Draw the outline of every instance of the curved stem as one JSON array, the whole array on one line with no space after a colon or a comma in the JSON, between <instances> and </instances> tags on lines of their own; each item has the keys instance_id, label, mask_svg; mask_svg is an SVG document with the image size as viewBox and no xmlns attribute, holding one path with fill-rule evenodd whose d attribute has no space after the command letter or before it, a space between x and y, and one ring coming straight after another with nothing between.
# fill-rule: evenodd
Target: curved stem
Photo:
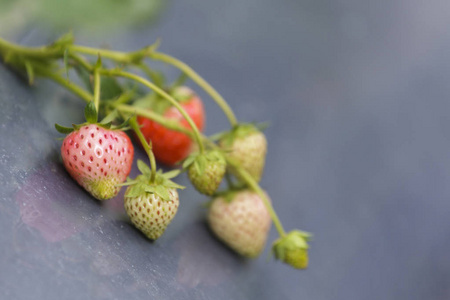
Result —
<instances>
[{"instance_id":1,"label":"curved stem","mask_svg":"<svg viewBox=\"0 0 450 300\"><path fill-rule=\"evenodd\" d=\"M195 124L192 119L181 106L179 103L163 90L154 84L147 80L137 75L130 73L118 70L98 70L103 74L109 76L117 76L129 78L134 80L144 85L153 90L167 100L174 106L175 106L189 124L195 136L196 141L199 147L199 152L204 154L204 147L199 130Z\"/></svg>"},{"instance_id":2,"label":"curved stem","mask_svg":"<svg viewBox=\"0 0 450 300\"><path fill-rule=\"evenodd\" d=\"M62 76L59 75L51 70L44 68L37 67L35 66L36 73L40 75L51 79L57 83L61 85L80 97L88 103L93 100L93 95L88 92L79 86L71 82Z\"/></svg>"},{"instance_id":3,"label":"curved stem","mask_svg":"<svg viewBox=\"0 0 450 300\"><path fill-rule=\"evenodd\" d=\"M148 55L151 59L158 60L174 66L176 67L185 73L195 82L207 92L219 106L223 111L227 117L232 127L237 126L237 121L236 117L234 113L228 104L218 92L205 80L197 73L193 69L183 62L169 55L158 52L150 52Z\"/></svg>"},{"instance_id":4,"label":"curved stem","mask_svg":"<svg viewBox=\"0 0 450 300\"><path fill-rule=\"evenodd\" d=\"M93 68L84 58L76 54L69 51L69 57L73 59L74 61L78 63L84 68L88 71L91 72Z\"/></svg>"},{"instance_id":5,"label":"curved stem","mask_svg":"<svg viewBox=\"0 0 450 300\"><path fill-rule=\"evenodd\" d=\"M100 98L100 90L101 80L100 75L98 70L97 68L94 72L94 104L97 112L97 114L99 110Z\"/></svg>"},{"instance_id":6,"label":"curved stem","mask_svg":"<svg viewBox=\"0 0 450 300\"><path fill-rule=\"evenodd\" d=\"M0 52L6 52L11 51L17 54L20 54L32 58L62 58L64 54L64 49L56 48L52 49L47 46L35 47L25 47L12 43L0 38Z\"/></svg>"},{"instance_id":7,"label":"curved stem","mask_svg":"<svg viewBox=\"0 0 450 300\"><path fill-rule=\"evenodd\" d=\"M141 131L137 122L136 117L134 117L130 119L129 123L131 127L135 132L144 148L149 158L151 169L151 173L150 184L151 184L155 183L156 175L156 162L152 149L151 143L149 144L143 135Z\"/></svg>"},{"instance_id":8,"label":"curved stem","mask_svg":"<svg viewBox=\"0 0 450 300\"><path fill-rule=\"evenodd\" d=\"M117 51L87 47L78 45L73 45L68 48L73 52L83 53L86 54L96 56L99 54L103 57L115 60L115 61L125 63L131 63L132 61L131 56L127 53Z\"/></svg>"}]
</instances>

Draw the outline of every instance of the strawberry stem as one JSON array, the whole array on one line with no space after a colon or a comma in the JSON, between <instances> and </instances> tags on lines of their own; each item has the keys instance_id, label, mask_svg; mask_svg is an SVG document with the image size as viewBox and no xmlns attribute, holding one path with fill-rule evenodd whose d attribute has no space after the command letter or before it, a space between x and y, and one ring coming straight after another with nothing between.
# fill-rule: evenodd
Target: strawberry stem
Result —
<instances>
[{"instance_id":1,"label":"strawberry stem","mask_svg":"<svg viewBox=\"0 0 450 300\"><path fill-rule=\"evenodd\" d=\"M147 80L137 75L123 71L114 69L115 70L100 70L101 73L108 76L118 76L132 79L146 86L157 93L170 102L173 106L177 108L178 110L183 116L189 124L194 134L197 143L199 147L199 152L204 154L204 146L201 138L200 133L197 127L191 118L178 102L163 90L154 84Z\"/></svg>"},{"instance_id":2,"label":"strawberry stem","mask_svg":"<svg viewBox=\"0 0 450 300\"><path fill-rule=\"evenodd\" d=\"M152 59L161 61L176 67L186 74L203 89L204 89L219 106L221 108L228 119L232 127L236 126L238 122L234 113L228 104L222 96L204 79L189 66L185 63L173 57L163 53L159 52L151 52L147 55Z\"/></svg>"},{"instance_id":3,"label":"strawberry stem","mask_svg":"<svg viewBox=\"0 0 450 300\"><path fill-rule=\"evenodd\" d=\"M97 112L99 111L100 97L100 92L101 80L99 70L101 69L95 69L94 72L94 104L97 111Z\"/></svg>"},{"instance_id":4,"label":"strawberry stem","mask_svg":"<svg viewBox=\"0 0 450 300\"><path fill-rule=\"evenodd\" d=\"M155 183L156 175L156 161L152 150L152 146L151 141L149 142L148 143L140 129L135 116L130 119L129 123L131 127L134 131L138 137L146 152L149 158L151 169L151 173L150 184L154 184Z\"/></svg>"},{"instance_id":5,"label":"strawberry stem","mask_svg":"<svg viewBox=\"0 0 450 300\"><path fill-rule=\"evenodd\" d=\"M71 82L66 78L48 69L42 68L37 66L33 66L37 74L50 79L61 85L71 91L75 94L82 98L85 102L89 103L93 99L93 95L85 90L79 86Z\"/></svg>"}]
</instances>

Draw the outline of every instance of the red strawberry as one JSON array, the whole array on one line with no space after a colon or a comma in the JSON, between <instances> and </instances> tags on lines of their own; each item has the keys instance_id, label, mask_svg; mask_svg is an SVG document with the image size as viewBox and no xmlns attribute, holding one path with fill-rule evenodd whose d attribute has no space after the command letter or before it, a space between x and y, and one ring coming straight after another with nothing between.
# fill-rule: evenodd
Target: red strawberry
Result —
<instances>
[{"instance_id":1,"label":"red strawberry","mask_svg":"<svg viewBox=\"0 0 450 300\"><path fill-rule=\"evenodd\" d=\"M151 175L151 171L146 164L139 160L138 167L142 173L135 180L131 180L123 185L131 185L126 189L124 204L126 210L133 224L149 238L155 240L161 236L176 214L179 204L178 188L185 188L169 180L180 172L177 170L163 174L157 171L155 182L150 182Z\"/></svg>"},{"instance_id":2,"label":"red strawberry","mask_svg":"<svg viewBox=\"0 0 450 300\"><path fill-rule=\"evenodd\" d=\"M110 199L118 194L120 188L116 185L125 181L131 169L134 153L134 148L129 138L123 131L117 130L106 129L97 124L87 124L67 135L63 142L61 149L61 153L64 165L71 176L84 188L97 199L102 200Z\"/></svg>"},{"instance_id":3,"label":"red strawberry","mask_svg":"<svg viewBox=\"0 0 450 300\"><path fill-rule=\"evenodd\" d=\"M210 207L208 218L209 223L212 230L217 236L220 239L231 248L241 255L252 258L256 257L260 254L264 247L271 224L271 219L266 207L257 193L249 190L243 190L238 192L231 192L231 194L214 199Z\"/></svg>"},{"instance_id":4,"label":"red strawberry","mask_svg":"<svg viewBox=\"0 0 450 300\"><path fill-rule=\"evenodd\" d=\"M137 119L142 132L147 141L152 141L152 150L157 160L169 166L171 166L184 159L190 154L192 146L192 140L185 134L170 130L155 122L139 115ZM181 105L192 119L200 131L203 130L205 119L204 108L201 100L193 91L186 87L177 87L172 94L175 99L179 101ZM190 128L189 124L175 107L171 106L163 106L161 113L164 117L178 121L184 126Z\"/></svg>"}]
</instances>

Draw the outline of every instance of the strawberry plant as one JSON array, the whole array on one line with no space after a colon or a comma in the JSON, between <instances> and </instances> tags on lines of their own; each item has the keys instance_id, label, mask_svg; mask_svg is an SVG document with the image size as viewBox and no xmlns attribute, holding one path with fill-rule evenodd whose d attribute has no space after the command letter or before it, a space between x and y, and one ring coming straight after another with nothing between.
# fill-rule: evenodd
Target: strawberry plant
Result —
<instances>
[{"instance_id":1,"label":"strawberry plant","mask_svg":"<svg viewBox=\"0 0 450 300\"><path fill-rule=\"evenodd\" d=\"M116 196L121 186L127 186L124 198L124 206L132 223L150 239L158 239L176 215L180 202L177 189L184 188L172 181L180 172L186 171L192 184L199 192L213 197L208 209L208 222L215 235L237 253L246 257L257 257L264 249L271 222L275 227L280 236L271 246L275 258L295 268L302 269L307 267L310 234L299 230L285 231L272 205L268 195L258 183L263 175L267 149L267 141L262 131L253 125L239 122L228 104L212 86L185 63L158 50L159 42L132 52L122 52L76 45L72 36L68 34L48 45L40 47L25 47L0 39L0 54L5 64L26 77L31 85L37 76L48 78L75 94L87 103L85 111L86 123L69 127L55 125L57 130L67 135L62 142L61 155L63 163L71 177L95 198L105 200ZM163 62L178 69L182 78L187 77L203 89L222 110L230 122L230 128L212 138L202 135L205 117L202 103L195 92L177 82L167 87L159 72L147 66L147 60ZM130 128L149 157L149 165L141 161L136 162L141 173L134 179L128 178L133 160L134 151L130 138L123 132ZM157 170L156 161L172 166L179 161L183 167L164 173ZM85 88L68 77L70 68L75 70Z\"/></svg>"}]
</instances>

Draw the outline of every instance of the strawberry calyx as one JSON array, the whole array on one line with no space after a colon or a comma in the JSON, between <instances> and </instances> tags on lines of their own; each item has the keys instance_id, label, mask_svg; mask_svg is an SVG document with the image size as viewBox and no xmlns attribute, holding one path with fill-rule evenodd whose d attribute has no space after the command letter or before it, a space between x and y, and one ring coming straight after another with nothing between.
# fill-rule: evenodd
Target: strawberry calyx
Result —
<instances>
[{"instance_id":1,"label":"strawberry calyx","mask_svg":"<svg viewBox=\"0 0 450 300\"><path fill-rule=\"evenodd\" d=\"M196 169L196 170L199 175L203 175L208 163L217 162L225 165L226 161L221 151L217 150L213 150L202 154L197 152L193 153L186 158L183 163L182 166L183 169L186 170L192 167Z\"/></svg>"},{"instance_id":2,"label":"strawberry calyx","mask_svg":"<svg viewBox=\"0 0 450 300\"><path fill-rule=\"evenodd\" d=\"M221 151L217 150L213 150L205 153L198 153L192 154L183 162L183 169L188 171L189 179L194 186L200 193L212 196L219 187L226 172L226 161Z\"/></svg>"},{"instance_id":3,"label":"strawberry calyx","mask_svg":"<svg viewBox=\"0 0 450 300\"><path fill-rule=\"evenodd\" d=\"M169 201L170 199L169 189L184 189L185 187L174 182L170 180L180 174L180 170L174 170L164 173L160 170L157 171L154 182L151 182L152 172L148 165L143 162L142 160L138 160L137 163L138 168L142 174L133 179L128 178L126 182L116 186L131 186L127 190L126 197L136 197L140 196L144 194L155 194L160 197L164 201Z\"/></svg>"},{"instance_id":4,"label":"strawberry calyx","mask_svg":"<svg viewBox=\"0 0 450 300\"><path fill-rule=\"evenodd\" d=\"M211 140L219 141L222 145L226 147L230 147L236 139L246 137L254 133L260 132L265 128L265 124L259 125L261 124L247 123L239 123L230 130L218 133L210 137Z\"/></svg>"},{"instance_id":5,"label":"strawberry calyx","mask_svg":"<svg viewBox=\"0 0 450 300\"><path fill-rule=\"evenodd\" d=\"M288 264L297 269L306 269L308 265L308 250L309 246L307 242L311 239L312 235L310 233L298 230L294 230L281 237L273 243L272 248L272 252L276 259Z\"/></svg>"},{"instance_id":6,"label":"strawberry calyx","mask_svg":"<svg viewBox=\"0 0 450 300\"><path fill-rule=\"evenodd\" d=\"M96 109L93 101L90 101L86 106L84 110L84 114L87 122L80 124L72 124L72 127L66 127L55 123L55 129L60 133L64 134L68 134L74 131L78 130L84 126L88 125L95 124L105 129L118 130L126 130L128 125L128 120L119 125L112 125L112 119L115 119L109 116L105 117L101 122L98 122L98 113Z\"/></svg>"}]
</instances>

